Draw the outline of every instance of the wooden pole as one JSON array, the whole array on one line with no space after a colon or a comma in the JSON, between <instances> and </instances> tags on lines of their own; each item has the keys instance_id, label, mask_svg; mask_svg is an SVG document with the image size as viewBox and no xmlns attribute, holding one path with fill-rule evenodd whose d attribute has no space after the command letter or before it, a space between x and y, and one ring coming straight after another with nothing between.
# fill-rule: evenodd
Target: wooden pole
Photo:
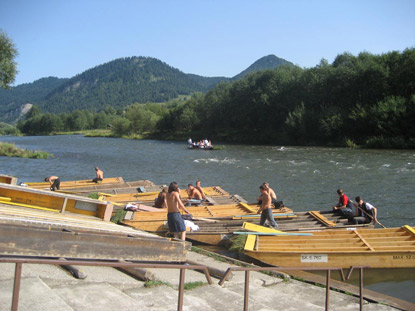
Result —
<instances>
[{"instance_id":1,"label":"wooden pole","mask_svg":"<svg viewBox=\"0 0 415 311\"><path fill-rule=\"evenodd\" d=\"M364 211L360 206L359 208L359 204L358 206L357 202L355 206L360 210L372 220L373 220L373 216ZM381 227L386 228L386 227L377 220L376 219L376 223L378 223ZM353 202L352 200L349 201Z\"/></svg>"}]
</instances>

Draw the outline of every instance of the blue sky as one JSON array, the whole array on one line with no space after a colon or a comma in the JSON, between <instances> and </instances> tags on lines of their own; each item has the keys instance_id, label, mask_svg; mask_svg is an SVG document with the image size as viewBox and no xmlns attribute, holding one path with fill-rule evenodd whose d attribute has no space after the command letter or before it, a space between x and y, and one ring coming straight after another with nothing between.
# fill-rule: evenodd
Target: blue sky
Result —
<instances>
[{"instance_id":1,"label":"blue sky","mask_svg":"<svg viewBox=\"0 0 415 311\"><path fill-rule=\"evenodd\" d=\"M170 0L134 1L120 0L116 1L98 0L0 0L0 29L6 32L15 44L19 52L17 60L19 73L14 84L28 83L46 76L71 77L93 67L120 57L137 56L148 56L157 58L185 72L208 76L234 76L258 59L273 53L302 67L314 67L323 57L331 63L337 55L346 51L356 55L362 51L378 54L394 50L401 51L409 47L415 47L415 0L320 0L273 0Z\"/></svg>"}]
</instances>

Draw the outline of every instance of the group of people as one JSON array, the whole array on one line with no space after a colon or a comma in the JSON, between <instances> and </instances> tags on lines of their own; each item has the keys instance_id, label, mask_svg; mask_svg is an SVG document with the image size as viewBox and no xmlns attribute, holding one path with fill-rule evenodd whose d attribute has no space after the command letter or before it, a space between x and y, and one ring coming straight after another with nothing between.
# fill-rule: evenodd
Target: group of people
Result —
<instances>
[{"instance_id":1,"label":"group of people","mask_svg":"<svg viewBox=\"0 0 415 311\"><path fill-rule=\"evenodd\" d=\"M344 193L342 189L338 189L337 193L339 197L339 202L332 208L335 212L343 216L347 217L349 223L356 224L377 223L377 209L369 203L364 201L360 196L355 197L356 202L352 202ZM162 192L165 194L161 197L164 207L167 207L168 215L168 221L169 231L173 233L175 238L180 238L184 240L186 235L186 227L182 216L180 210L182 210L186 213L191 214L185 206L180 195L180 190L176 182L172 182L169 187L165 187ZM270 227L275 228L279 228L275 220L273 214L273 207L279 208L282 202L277 200L277 195L267 182L265 182L259 186L260 194L257 200L259 207L256 214L261 214L260 221L261 227L268 221ZM203 200L204 192L200 185L200 181L196 181L196 187L189 183L187 190L190 198L184 202L192 199ZM355 211L352 210L355 206Z\"/></svg>"},{"instance_id":2,"label":"group of people","mask_svg":"<svg viewBox=\"0 0 415 311\"><path fill-rule=\"evenodd\" d=\"M45 182L49 182L50 184L50 189L51 191L60 190L60 184L61 182L58 176L49 176L44 179ZM95 167L96 177L91 181L97 183L101 183L103 180L104 176L104 172L97 167Z\"/></svg>"},{"instance_id":3,"label":"group of people","mask_svg":"<svg viewBox=\"0 0 415 311\"><path fill-rule=\"evenodd\" d=\"M192 138L189 138L187 142L188 142L190 148L208 149L212 149L212 145L211 140L209 140L206 138L197 142L196 141L192 141Z\"/></svg>"},{"instance_id":4,"label":"group of people","mask_svg":"<svg viewBox=\"0 0 415 311\"><path fill-rule=\"evenodd\" d=\"M187 192L188 194L188 198L184 201L186 206L190 206L193 204L198 204L202 203L203 200L206 200L206 196L202 187L201 186L201 181L197 180L195 186L192 184L188 184ZM158 196L155 200L155 205L153 205L157 208L166 208L166 196L168 192L169 187L165 186L164 186L158 195Z\"/></svg>"},{"instance_id":5,"label":"group of people","mask_svg":"<svg viewBox=\"0 0 415 311\"><path fill-rule=\"evenodd\" d=\"M333 205L333 210L337 213L347 218L349 223L354 224L365 224L373 222L377 224L377 209L371 204L365 201L359 196L355 197L355 202L352 202L344 193L342 189L338 189L337 192L339 199L338 203L334 207ZM353 212L353 207L355 209Z\"/></svg>"}]
</instances>

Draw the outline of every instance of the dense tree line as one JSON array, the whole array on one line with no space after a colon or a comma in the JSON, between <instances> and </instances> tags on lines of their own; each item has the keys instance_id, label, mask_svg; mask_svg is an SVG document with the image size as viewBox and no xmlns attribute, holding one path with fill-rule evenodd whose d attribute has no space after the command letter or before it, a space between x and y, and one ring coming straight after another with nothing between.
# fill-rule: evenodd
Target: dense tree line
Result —
<instances>
[{"instance_id":1,"label":"dense tree line","mask_svg":"<svg viewBox=\"0 0 415 311\"><path fill-rule=\"evenodd\" d=\"M132 135L142 133L159 138L173 138L182 139L188 135L209 137L215 141L221 141L262 144L323 145L352 146L356 144L374 147L415 148L415 49L408 49L402 52L392 52L380 55L374 55L364 52L356 56L346 53L338 55L331 65L323 59L316 67L304 69L294 66L285 66L272 70L256 72L238 81L219 83L216 87L204 94L196 92L190 99L183 101L173 101L166 104L134 104L125 109L116 111L112 108L96 113L78 110L68 114L55 115L32 112L28 115L26 121L20 121L19 128L26 134L45 133L52 129L75 130L93 128L105 128L110 124L114 136Z\"/></svg>"},{"instance_id":2,"label":"dense tree line","mask_svg":"<svg viewBox=\"0 0 415 311\"><path fill-rule=\"evenodd\" d=\"M348 52L337 56L331 65L323 59L318 66L307 69L296 67L281 67L273 70L258 72L233 83L221 84L203 96L196 96L182 105L172 108L169 112L158 124L159 134L190 132L202 133L216 140L249 143L305 145L351 145L356 144L377 147L415 147L415 49L407 49L402 52L392 52L380 55L374 55L364 52L355 57Z\"/></svg>"}]
</instances>

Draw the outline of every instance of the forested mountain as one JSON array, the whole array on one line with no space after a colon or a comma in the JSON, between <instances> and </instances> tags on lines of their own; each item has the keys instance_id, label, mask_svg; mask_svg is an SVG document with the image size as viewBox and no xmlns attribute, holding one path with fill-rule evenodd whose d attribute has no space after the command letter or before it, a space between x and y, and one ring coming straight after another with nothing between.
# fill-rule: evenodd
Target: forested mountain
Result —
<instances>
[{"instance_id":1,"label":"forested mountain","mask_svg":"<svg viewBox=\"0 0 415 311\"><path fill-rule=\"evenodd\" d=\"M168 65L158 59L146 57L130 57L115 60L88 70L70 79L59 87L46 97L45 101L40 104L41 109L56 113L83 109L99 111L109 104L114 108L122 108L133 103L158 102L163 102L181 95L186 95L198 91L202 91L202 87L195 81L179 70Z\"/></svg>"},{"instance_id":2,"label":"forested mountain","mask_svg":"<svg viewBox=\"0 0 415 311\"><path fill-rule=\"evenodd\" d=\"M251 73L253 73L262 70L267 70L277 68L283 66L287 66L291 67L295 65L294 64L284 59L278 57L274 55L269 55L259 59L246 69L237 75L232 78L232 80L238 80L242 78Z\"/></svg>"},{"instance_id":3,"label":"forested mountain","mask_svg":"<svg viewBox=\"0 0 415 311\"><path fill-rule=\"evenodd\" d=\"M33 82L19 85L8 90L0 88L0 120L3 121L9 122L17 119L22 111L21 107L26 104L37 104L41 101L51 92L66 81L69 79L62 79L54 77L48 77L46 78L42 78Z\"/></svg>"},{"instance_id":4,"label":"forested mountain","mask_svg":"<svg viewBox=\"0 0 415 311\"><path fill-rule=\"evenodd\" d=\"M23 84L8 90L0 89L0 120L9 122L17 119L22 111L21 106L27 103L36 104L45 112L59 113L85 109L92 111L102 111L105 107L110 106L116 109L123 108L134 103L159 102L167 101L182 95L187 95L197 92L205 92L213 88L220 82L225 82L238 79L249 73L263 69L272 69L282 64L292 64L273 55L261 59L233 78L219 77L204 77L192 74L186 74L157 59L148 57L131 57L117 59L90 69L69 79L44 78L28 84Z\"/></svg>"}]
</instances>

